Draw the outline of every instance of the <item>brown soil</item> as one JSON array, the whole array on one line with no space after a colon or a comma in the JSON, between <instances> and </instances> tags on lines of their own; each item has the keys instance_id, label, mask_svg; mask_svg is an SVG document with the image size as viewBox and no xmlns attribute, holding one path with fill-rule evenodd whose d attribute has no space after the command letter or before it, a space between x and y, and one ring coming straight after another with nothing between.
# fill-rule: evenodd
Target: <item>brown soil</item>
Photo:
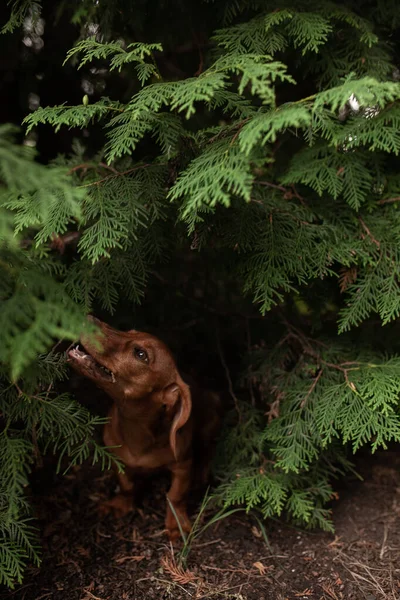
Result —
<instances>
[{"instance_id":1,"label":"brown soil","mask_svg":"<svg viewBox=\"0 0 400 600\"><path fill-rule=\"evenodd\" d=\"M400 452L383 452L358 466L365 479L348 481L334 507L335 535L319 532L303 532L279 522L267 522L268 546L253 518L238 513L210 527L193 545L185 566L179 566L177 551L170 548L162 533L165 501L159 484L146 494L141 511L120 520L97 516L96 507L101 500L109 496L112 483L110 474L101 475L95 468L84 467L56 480L49 490L43 492L35 498L44 548L42 569L30 569L22 586L1 596L10 600L186 600L194 599L281 600L291 599L317 600L375 600L400 598Z\"/></svg>"}]
</instances>

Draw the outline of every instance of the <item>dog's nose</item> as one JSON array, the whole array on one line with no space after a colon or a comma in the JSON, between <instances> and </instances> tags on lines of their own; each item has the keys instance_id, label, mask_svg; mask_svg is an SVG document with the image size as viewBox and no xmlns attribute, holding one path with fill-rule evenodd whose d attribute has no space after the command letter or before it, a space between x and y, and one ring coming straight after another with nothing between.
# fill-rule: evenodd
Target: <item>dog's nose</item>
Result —
<instances>
[{"instance_id":1,"label":"dog's nose","mask_svg":"<svg viewBox=\"0 0 400 600\"><path fill-rule=\"evenodd\" d=\"M95 324L100 325L101 321L92 315L88 315L87 318L89 321Z\"/></svg>"}]
</instances>

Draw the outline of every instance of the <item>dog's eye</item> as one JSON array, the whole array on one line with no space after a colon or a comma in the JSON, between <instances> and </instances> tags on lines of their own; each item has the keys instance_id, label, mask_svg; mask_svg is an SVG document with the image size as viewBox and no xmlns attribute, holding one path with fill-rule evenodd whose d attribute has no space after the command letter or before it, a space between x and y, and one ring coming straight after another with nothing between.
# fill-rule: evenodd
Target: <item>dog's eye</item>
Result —
<instances>
[{"instance_id":1,"label":"dog's eye","mask_svg":"<svg viewBox=\"0 0 400 600\"><path fill-rule=\"evenodd\" d=\"M143 362L149 363L148 362L149 360L146 351L141 348L137 347L135 347L134 350L134 357Z\"/></svg>"}]
</instances>

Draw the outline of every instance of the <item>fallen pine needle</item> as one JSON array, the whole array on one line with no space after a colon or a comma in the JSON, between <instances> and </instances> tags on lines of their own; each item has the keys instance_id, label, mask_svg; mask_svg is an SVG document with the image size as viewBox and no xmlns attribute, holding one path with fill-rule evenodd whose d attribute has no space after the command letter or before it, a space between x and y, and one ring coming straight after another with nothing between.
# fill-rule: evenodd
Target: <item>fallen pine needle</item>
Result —
<instances>
[{"instance_id":1,"label":"fallen pine needle","mask_svg":"<svg viewBox=\"0 0 400 600\"><path fill-rule=\"evenodd\" d=\"M132 555L134 556L129 556L121 557L117 559L115 559L115 562L119 564L122 564L128 561L134 561L138 562L142 561L145 557L146 556L138 556Z\"/></svg>"},{"instance_id":2,"label":"fallen pine needle","mask_svg":"<svg viewBox=\"0 0 400 600\"><path fill-rule=\"evenodd\" d=\"M177 565L174 558L170 558L168 555L164 555L161 559L161 564L163 568L170 574L172 579L176 582L182 585L188 584L193 582L199 579L194 573L186 569L181 566Z\"/></svg>"}]
</instances>

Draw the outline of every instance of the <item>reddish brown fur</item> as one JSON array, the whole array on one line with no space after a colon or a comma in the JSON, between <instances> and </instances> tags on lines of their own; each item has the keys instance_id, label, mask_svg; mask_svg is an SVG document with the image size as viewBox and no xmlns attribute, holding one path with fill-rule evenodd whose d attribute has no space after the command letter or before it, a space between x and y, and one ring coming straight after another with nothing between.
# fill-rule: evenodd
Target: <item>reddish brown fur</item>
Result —
<instances>
[{"instance_id":1,"label":"reddish brown fur","mask_svg":"<svg viewBox=\"0 0 400 600\"><path fill-rule=\"evenodd\" d=\"M211 448L219 423L219 397L212 392L192 389L183 381L171 353L165 344L152 335L134 330L121 332L96 319L90 318L100 329L101 334L99 338L101 346L87 339L82 340L88 355L76 349L69 352L69 360L76 370L92 380L110 396L114 402L109 414L110 419L104 429L104 441L107 446L119 446L112 450L125 465L125 474L119 474L120 493L102 507L106 511L111 511L120 516L133 509L133 479L136 472L165 468L171 472L172 479L168 497L173 506L183 531L189 532L191 527L186 510L186 500L192 481L195 444L202 459L202 479L206 481ZM171 540L178 538L180 534L178 525L168 502L166 520L166 530ZM105 374L98 365L110 370L112 375Z\"/></svg>"}]
</instances>

